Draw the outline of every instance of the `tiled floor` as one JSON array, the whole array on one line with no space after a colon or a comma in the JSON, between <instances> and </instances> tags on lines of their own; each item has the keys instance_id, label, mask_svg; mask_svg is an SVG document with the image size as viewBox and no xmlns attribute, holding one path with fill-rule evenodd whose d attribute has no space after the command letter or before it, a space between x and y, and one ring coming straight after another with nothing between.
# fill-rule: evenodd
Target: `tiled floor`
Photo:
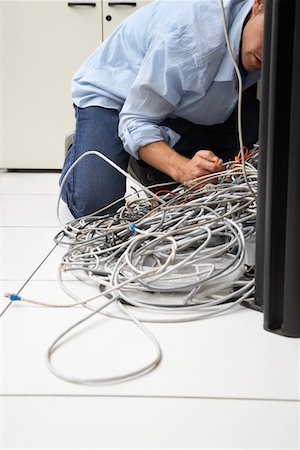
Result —
<instances>
[{"instance_id":1,"label":"tiled floor","mask_svg":"<svg viewBox=\"0 0 300 450\"><path fill-rule=\"evenodd\" d=\"M285 338L265 332L262 326L263 317L260 313L242 309L222 317L183 324L151 324L147 326L160 342L163 352L163 360L156 370L140 378L122 383L103 386L81 386L60 380L48 371L45 361L46 350L57 335L73 323L87 315L87 310L80 307L65 309L48 308L20 303L10 305L2 296L0 311L5 311L1 319L1 399L2 449L246 449L300 449L300 340ZM53 237L59 230L56 212L58 174L14 173L1 173L1 293L21 291L23 296L54 303L71 301L60 289L56 280L57 267L65 249L57 247L23 289L24 283L54 246ZM130 323L96 316L63 346L54 358L55 366L67 374L104 376L132 369L147 362L152 350L148 343ZM67 286L85 299L94 289L75 281L69 274Z\"/></svg>"}]
</instances>

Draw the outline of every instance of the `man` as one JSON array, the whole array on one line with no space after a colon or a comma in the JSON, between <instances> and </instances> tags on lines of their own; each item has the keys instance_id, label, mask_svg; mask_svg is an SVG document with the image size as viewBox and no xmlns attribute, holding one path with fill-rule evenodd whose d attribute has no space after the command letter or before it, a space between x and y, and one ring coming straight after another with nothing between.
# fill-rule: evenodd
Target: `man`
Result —
<instances>
[{"instance_id":1,"label":"man","mask_svg":"<svg viewBox=\"0 0 300 450\"><path fill-rule=\"evenodd\" d=\"M220 0L206 0L162 1L153 2L129 16L97 50L83 64L73 78L73 100L76 118L76 134L64 165L62 176L78 157L89 150L101 151L126 171L130 154L140 165L152 168L153 181L175 180L182 183L200 176L222 170L224 160L231 159L238 150L236 111L238 92L237 80L233 64L226 46ZM258 103L254 95L248 94L248 88L256 83L261 69L264 19L263 0L224 0L230 42L243 77L244 98L243 119L245 144L251 146L257 141L258 116ZM90 213L107 205L124 195L126 182L124 176L95 155L83 158L69 175L62 192L62 196L75 218Z\"/></svg>"}]
</instances>

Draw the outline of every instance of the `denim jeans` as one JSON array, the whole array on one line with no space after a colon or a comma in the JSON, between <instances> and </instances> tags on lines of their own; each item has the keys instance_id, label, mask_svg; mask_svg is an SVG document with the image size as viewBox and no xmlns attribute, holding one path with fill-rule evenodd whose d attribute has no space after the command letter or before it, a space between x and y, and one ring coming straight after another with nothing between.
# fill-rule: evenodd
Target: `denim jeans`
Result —
<instances>
[{"instance_id":1,"label":"denim jeans","mask_svg":"<svg viewBox=\"0 0 300 450\"><path fill-rule=\"evenodd\" d=\"M67 204L74 217L79 217L93 212L110 204L124 195L126 188L126 182L125 177L107 163L95 155L89 155L78 164L69 175L62 191L62 198ZM60 182L67 171L76 159L89 150L98 150L107 156L126 171L128 165L129 155L124 149L118 135L119 114L117 110L95 106L84 108L75 107L76 125L76 130L73 143L67 155L62 172ZM236 109L224 123L210 126L196 125L186 120L179 118L174 119L168 118L162 123L180 134L181 138L174 148L179 153L191 158L198 149L210 149L225 161L232 159L239 149L237 130L237 112ZM259 103L255 96L246 92L243 101L243 125L245 146L251 147L258 140ZM156 182L170 181L169 177L157 170L152 169ZM105 212L113 212L122 205L121 201L117 204Z\"/></svg>"}]
</instances>

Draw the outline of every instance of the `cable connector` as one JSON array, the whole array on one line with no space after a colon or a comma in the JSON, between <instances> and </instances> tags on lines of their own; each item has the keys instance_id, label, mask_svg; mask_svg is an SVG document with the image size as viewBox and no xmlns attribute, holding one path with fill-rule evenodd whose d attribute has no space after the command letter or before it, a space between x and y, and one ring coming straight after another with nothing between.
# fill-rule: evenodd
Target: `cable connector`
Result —
<instances>
[{"instance_id":1,"label":"cable connector","mask_svg":"<svg viewBox=\"0 0 300 450\"><path fill-rule=\"evenodd\" d=\"M130 224L128 228L133 231L137 230L138 228L139 227L135 224Z\"/></svg>"},{"instance_id":2,"label":"cable connector","mask_svg":"<svg viewBox=\"0 0 300 450\"><path fill-rule=\"evenodd\" d=\"M22 299L19 295L15 294L5 293L4 296L8 298L12 301L20 301Z\"/></svg>"}]
</instances>

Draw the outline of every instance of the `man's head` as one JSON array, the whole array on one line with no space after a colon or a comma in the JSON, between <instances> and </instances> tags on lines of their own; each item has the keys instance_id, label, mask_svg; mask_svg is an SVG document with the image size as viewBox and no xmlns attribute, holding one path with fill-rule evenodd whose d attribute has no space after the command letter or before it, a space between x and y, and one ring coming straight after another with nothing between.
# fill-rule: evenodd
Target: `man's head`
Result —
<instances>
[{"instance_id":1,"label":"man's head","mask_svg":"<svg viewBox=\"0 0 300 450\"><path fill-rule=\"evenodd\" d=\"M241 59L244 69L249 72L254 72L260 70L261 68L263 45L264 12L263 0L254 0L254 4L251 12L247 20L243 30L241 46Z\"/></svg>"}]
</instances>

